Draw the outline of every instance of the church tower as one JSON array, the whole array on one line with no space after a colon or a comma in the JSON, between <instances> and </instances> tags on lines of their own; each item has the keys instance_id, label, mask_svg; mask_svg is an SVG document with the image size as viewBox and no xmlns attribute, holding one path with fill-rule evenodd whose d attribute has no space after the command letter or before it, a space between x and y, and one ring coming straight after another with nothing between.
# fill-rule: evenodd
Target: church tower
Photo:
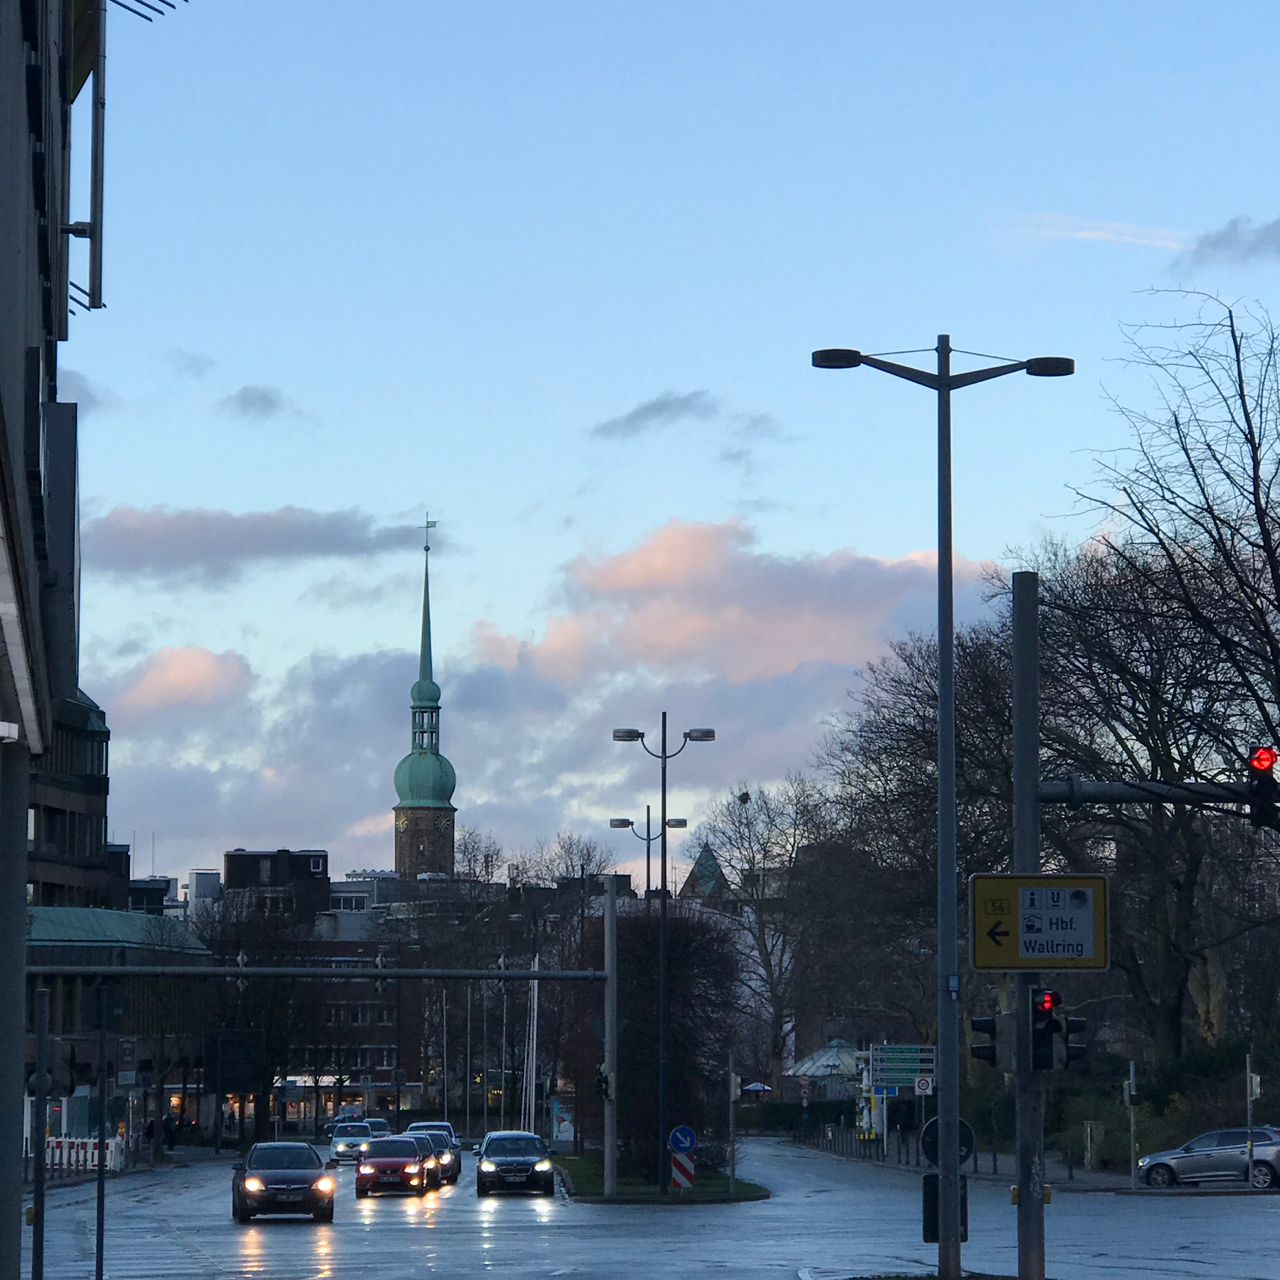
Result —
<instances>
[{"instance_id":1,"label":"church tower","mask_svg":"<svg viewBox=\"0 0 1280 1280\"><path fill-rule=\"evenodd\" d=\"M414 880L423 872L454 875L454 807L451 802L456 783L455 769L439 750L440 689L433 679L429 595L429 531L436 523L428 520L424 585L419 677L411 690L412 718L411 750L395 769L394 782L399 801L394 810L395 828L395 872L399 879Z\"/></svg>"}]
</instances>

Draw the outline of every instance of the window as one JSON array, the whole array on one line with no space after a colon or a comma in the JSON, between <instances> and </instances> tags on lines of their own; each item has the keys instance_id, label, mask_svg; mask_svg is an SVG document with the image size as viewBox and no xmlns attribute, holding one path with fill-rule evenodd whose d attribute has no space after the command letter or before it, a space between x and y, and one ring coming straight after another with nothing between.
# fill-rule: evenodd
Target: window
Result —
<instances>
[{"instance_id":1,"label":"window","mask_svg":"<svg viewBox=\"0 0 1280 1280\"><path fill-rule=\"evenodd\" d=\"M1248 1131L1243 1129L1223 1131L1219 1134L1219 1146L1237 1146L1244 1147L1248 1140Z\"/></svg>"},{"instance_id":2,"label":"window","mask_svg":"<svg viewBox=\"0 0 1280 1280\"><path fill-rule=\"evenodd\" d=\"M383 1047L377 1051L377 1067L384 1069L390 1069L394 1067L395 1063L395 1052L394 1048L388 1047Z\"/></svg>"},{"instance_id":3,"label":"window","mask_svg":"<svg viewBox=\"0 0 1280 1280\"><path fill-rule=\"evenodd\" d=\"M1219 1131L1214 1131L1192 1140L1188 1145L1188 1150L1195 1152L1208 1150L1219 1145Z\"/></svg>"},{"instance_id":4,"label":"window","mask_svg":"<svg viewBox=\"0 0 1280 1280\"><path fill-rule=\"evenodd\" d=\"M381 1006L378 1010L378 1022L382 1025L390 1025L393 1021L393 1009L389 1006Z\"/></svg>"},{"instance_id":5,"label":"window","mask_svg":"<svg viewBox=\"0 0 1280 1280\"><path fill-rule=\"evenodd\" d=\"M270 883L271 879L271 858L264 857L259 860L259 876L260 884L266 885Z\"/></svg>"},{"instance_id":6,"label":"window","mask_svg":"<svg viewBox=\"0 0 1280 1280\"><path fill-rule=\"evenodd\" d=\"M323 874L325 868L325 859L322 857L312 857L310 861L310 868L313 873Z\"/></svg>"}]
</instances>

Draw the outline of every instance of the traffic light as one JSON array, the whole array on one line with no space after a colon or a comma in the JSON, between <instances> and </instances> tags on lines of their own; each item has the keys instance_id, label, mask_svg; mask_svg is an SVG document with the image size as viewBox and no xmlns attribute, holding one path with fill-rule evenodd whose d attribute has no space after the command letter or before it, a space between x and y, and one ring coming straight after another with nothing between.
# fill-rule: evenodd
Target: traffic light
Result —
<instances>
[{"instance_id":1,"label":"traffic light","mask_svg":"<svg viewBox=\"0 0 1280 1280\"><path fill-rule=\"evenodd\" d=\"M1064 1029L1056 1013L1061 1003L1061 993L1048 989L1034 988L1031 992L1031 1069L1037 1071L1049 1071L1055 1068L1055 1042Z\"/></svg>"},{"instance_id":2,"label":"traffic light","mask_svg":"<svg viewBox=\"0 0 1280 1280\"><path fill-rule=\"evenodd\" d=\"M729 1076L729 1093L730 1101L738 1100L741 1096L741 1076L730 1071Z\"/></svg>"},{"instance_id":3,"label":"traffic light","mask_svg":"<svg viewBox=\"0 0 1280 1280\"><path fill-rule=\"evenodd\" d=\"M994 1016L975 1017L970 1020L970 1028L975 1034L989 1036L989 1042L985 1044L971 1044L970 1049L971 1056L996 1066L1007 1072L1015 1070L1014 1057L1015 1030L1013 1014L1002 1014Z\"/></svg>"},{"instance_id":4,"label":"traffic light","mask_svg":"<svg viewBox=\"0 0 1280 1280\"><path fill-rule=\"evenodd\" d=\"M596 1086L598 1095L607 1102L611 1097L611 1083L609 1074L605 1071L603 1065L598 1068Z\"/></svg>"},{"instance_id":5,"label":"traffic light","mask_svg":"<svg viewBox=\"0 0 1280 1280\"><path fill-rule=\"evenodd\" d=\"M1256 828L1267 827L1280 829L1280 807L1277 802L1277 782L1273 771L1279 757L1275 747L1259 746L1251 754L1249 760L1249 814L1252 825Z\"/></svg>"},{"instance_id":6,"label":"traffic light","mask_svg":"<svg viewBox=\"0 0 1280 1280\"><path fill-rule=\"evenodd\" d=\"M1065 1069L1073 1062L1081 1061L1086 1057L1087 1049L1085 1044L1072 1044L1072 1036L1084 1036L1088 1025L1084 1018L1076 1017L1064 1017L1059 1019L1062 1029L1061 1033L1055 1045L1054 1069Z\"/></svg>"}]
</instances>

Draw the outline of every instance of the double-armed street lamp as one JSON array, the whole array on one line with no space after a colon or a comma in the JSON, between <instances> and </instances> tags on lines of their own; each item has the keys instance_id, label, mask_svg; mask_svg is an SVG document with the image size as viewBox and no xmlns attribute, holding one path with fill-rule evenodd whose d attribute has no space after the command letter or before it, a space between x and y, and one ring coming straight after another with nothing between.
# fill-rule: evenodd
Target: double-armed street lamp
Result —
<instances>
[{"instance_id":1,"label":"double-armed street lamp","mask_svg":"<svg viewBox=\"0 0 1280 1280\"><path fill-rule=\"evenodd\" d=\"M667 712L661 714L660 750L656 752L649 747L642 731L632 728L613 729L614 742L638 742L649 755L661 762L660 834L660 947L659 970L660 1001L659 1018L658 1177L660 1194L669 1194L669 1179L665 1171L668 1127L668 991L667 830L687 827L686 819L667 819L667 764L691 742L702 743L715 741L715 729L697 728L684 731L682 744L674 751L667 751ZM613 819L611 827L630 825L627 819Z\"/></svg>"},{"instance_id":2,"label":"double-armed street lamp","mask_svg":"<svg viewBox=\"0 0 1280 1280\"><path fill-rule=\"evenodd\" d=\"M651 876L651 847L653 842L660 837L652 832L651 817L651 807L646 804L646 817L645 834L641 835L634 820L627 818L615 818L610 820L610 828L615 829L629 829L633 835L644 843L646 848L646 902L652 889ZM668 819L668 826L685 826L685 820Z\"/></svg>"},{"instance_id":3,"label":"double-armed street lamp","mask_svg":"<svg viewBox=\"0 0 1280 1280\"><path fill-rule=\"evenodd\" d=\"M946 334L937 336L935 373L849 349L823 349L812 352L813 367L828 369L869 367L935 390L938 400L938 987L937 1073L939 1200L939 1280L960 1280L959 1063L959 979L956 866L956 797L951 442L951 391L1019 371L1035 377L1059 377L1074 374L1074 360L1062 357L1040 357L957 373L951 371L951 341Z\"/></svg>"}]
</instances>

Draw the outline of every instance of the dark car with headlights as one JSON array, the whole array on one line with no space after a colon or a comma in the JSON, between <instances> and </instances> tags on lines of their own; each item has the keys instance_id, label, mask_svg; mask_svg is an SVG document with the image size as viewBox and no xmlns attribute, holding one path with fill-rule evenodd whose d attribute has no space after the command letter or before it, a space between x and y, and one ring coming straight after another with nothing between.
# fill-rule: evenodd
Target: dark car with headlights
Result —
<instances>
[{"instance_id":1,"label":"dark car with headlights","mask_svg":"<svg viewBox=\"0 0 1280 1280\"><path fill-rule=\"evenodd\" d=\"M1148 1186L1161 1189L1176 1185L1196 1185L1202 1182L1245 1181L1249 1179L1249 1147L1250 1129L1240 1128L1211 1131L1195 1138L1181 1147L1144 1156L1138 1162L1140 1175ZM1252 1186L1260 1191L1280 1187L1280 1130L1270 1127L1255 1127L1252 1131L1253 1153Z\"/></svg>"},{"instance_id":2,"label":"dark car with headlights","mask_svg":"<svg viewBox=\"0 0 1280 1280\"><path fill-rule=\"evenodd\" d=\"M429 1179L435 1175L435 1170L423 1170L423 1159L416 1141L407 1135L372 1140L362 1153L356 1168L355 1194L358 1199L366 1198L371 1192L406 1192L421 1196L429 1189Z\"/></svg>"},{"instance_id":3,"label":"dark car with headlights","mask_svg":"<svg viewBox=\"0 0 1280 1280\"><path fill-rule=\"evenodd\" d=\"M337 1168L337 1160L323 1161L313 1147L306 1143L277 1142L254 1144L244 1161L233 1165L232 1215L239 1223L247 1223L259 1214L309 1214L319 1221L333 1221L335 1181L331 1171Z\"/></svg>"},{"instance_id":4,"label":"dark car with headlights","mask_svg":"<svg viewBox=\"0 0 1280 1280\"><path fill-rule=\"evenodd\" d=\"M447 1135L437 1130L425 1130L417 1129L408 1134L418 1142L429 1147L437 1161L441 1183L457 1184L461 1163L459 1154L450 1143Z\"/></svg>"},{"instance_id":5,"label":"dark car with headlights","mask_svg":"<svg viewBox=\"0 0 1280 1280\"><path fill-rule=\"evenodd\" d=\"M477 1195L483 1197L496 1190L525 1190L549 1195L554 1193L555 1183L554 1169L547 1143L535 1134L521 1131L499 1131L486 1135L476 1153L476 1181Z\"/></svg>"},{"instance_id":6,"label":"dark car with headlights","mask_svg":"<svg viewBox=\"0 0 1280 1280\"><path fill-rule=\"evenodd\" d=\"M439 1153L429 1134L413 1133L401 1136L412 1138L418 1148L422 1167L427 1179L427 1186L429 1190L439 1189L444 1179L445 1172L440 1164Z\"/></svg>"},{"instance_id":7,"label":"dark car with headlights","mask_svg":"<svg viewBox=\"0 0 1280 1280\"><path fill-rule=\"evenodd\" d=\"M343 1122L335 1126L331 1140L332 1151L334 1158L341 1160L345 1159L358 1160L362 1153L373 1139L373 1135L369 1125L364 1122Z\"/></svg>"}]
</instances>

